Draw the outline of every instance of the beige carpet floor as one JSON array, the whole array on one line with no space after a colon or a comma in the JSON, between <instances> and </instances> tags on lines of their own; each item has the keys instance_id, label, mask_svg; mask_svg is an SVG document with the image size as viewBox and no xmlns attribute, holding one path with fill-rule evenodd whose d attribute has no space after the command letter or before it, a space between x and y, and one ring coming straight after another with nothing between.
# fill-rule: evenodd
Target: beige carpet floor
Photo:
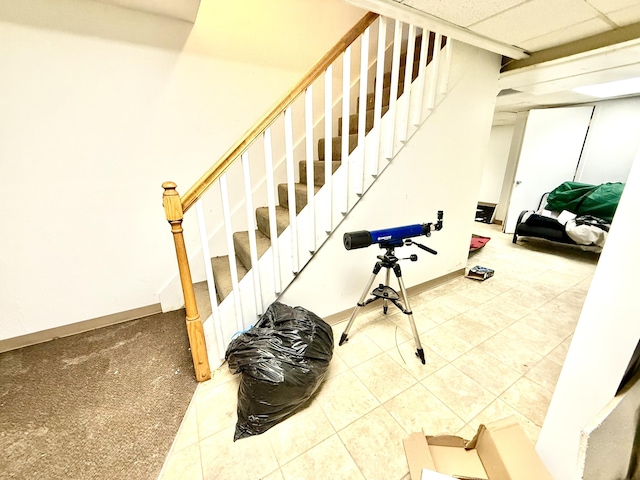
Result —
<instances>
[{"instance_id":1,"label":"beige carpet floor","mask_svg":"<svg viewBox=\"0 0 640 480\"><path fill-rule=\"evenodd\" d=\"M156 479L196 387L184 320L184 310L152 316L0 354L0 479Z\"/></svg>"}]
</instances>

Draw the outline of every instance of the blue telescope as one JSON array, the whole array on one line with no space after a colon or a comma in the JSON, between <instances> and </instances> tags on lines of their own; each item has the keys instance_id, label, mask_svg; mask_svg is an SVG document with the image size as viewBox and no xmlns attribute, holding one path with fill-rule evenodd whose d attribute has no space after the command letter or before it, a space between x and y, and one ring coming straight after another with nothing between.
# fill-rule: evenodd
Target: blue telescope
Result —
<instances>
[{"instance_id":1,"label":"blue telescope","mask_svg":"<svg viewBox=\"0 0 640 480\"><path fill-rule=\"evenodd\" d=\"M409 225L392 228L370 231L363 230L345 233L343 237L343 241L344 245L347 250L364 248L376 243L382 248L398 247L403 245L405 239L423 235L430 236L432 228L437 231L442 230L443 211L438 211L438 220L435 224L431 223Z\"/></svg>"}]
</instances>

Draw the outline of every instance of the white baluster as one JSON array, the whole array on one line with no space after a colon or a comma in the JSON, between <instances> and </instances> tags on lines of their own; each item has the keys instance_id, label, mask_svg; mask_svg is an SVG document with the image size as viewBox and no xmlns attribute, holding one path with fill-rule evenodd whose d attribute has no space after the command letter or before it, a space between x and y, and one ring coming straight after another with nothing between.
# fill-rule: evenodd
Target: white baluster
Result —
<instances>
[{"instance_id":1,"label":"white baluster","mask_svg":"<svg viewBox=\"0 0 640 480\"><path fill-rule=\"evenodd\" d=\"M450 68L452 58L452 39L449 37L447 37L445 46L443 54L444 56L442 68L443 70L441 78L439 85L439 93L443 94L447 92L448 88Z\"/></svg>"},{"instance_id":2,"label":"white baluster","mask_svg":"<svg viewBox=\"0 0 640 480\"><path fill-rule=\"evenodd\" d=\"M367 95L368 65L370 34L370 27L367 27L361 37L360 80L358 118L358 148L359 154L357 159L358 165L358 178L356 186L356 195L362 195L364 191L364 177L365 171L364 167L365 155L365 139Z\"/></svg>"},{"instance_id":3,"label":"white baluster","mask_svg":"<svg viewBox=\"0 0 640 480\"><path fill-rule=\"evenodd\" d=\"M230 268L230 274L232 282L232 293L234 301L238 331L244 331L244 326L240 296L234 243L233 240L233 230L229 202L226 174L222 174L219 181L220 185L221 198L227 243L228 251L228 256Z\"/></svg>"},{"instance_id":4,"label":"white baluster","mask_svg":"<svg viewBox=\"0 0 640 480\"><path fill-rule=\"evenodd\" d=\"M392 64L391 83L388 115L390 118L389 126L386 133L385 156L388 160L392 160L394 153L395 129L396 108L399 79L400 56L400 52L402 37L402 22L395 20L394 39Z\"/></svg>"},{"instance_id":5,"label":"white baluster","mask_svg":"<svg viewBox=\"0 0 640 480\"><path fill-rule=\"evenodd\" d=\"M427 107L430 111L435 107L437 88L440 59L441 41L442 35L436 32L434 41L433 56L431 64L431 73L429 87L428 100Z\"/></svg>"},{"instance_id":6,"label":"white baluster","mask_svg":"<svg viewBox=\"0 0 640 480\"><path fill-rule=\"evenodd\" d=\"M277 296L282 290L277 228L276 217L275 185L273 167L273 155L271 129L267 128L264 133L264 151L267 191L268 210L269 216L270 239L273 262L273 278L274 292Z\"/></svg>"},{"instance_id":7,"label":"white baluster","mask_svg":"<svg viewBox=\"0 0 640 480\"><path fill-rule=\"evenodd\" d=\"M401 125L399 135L399 140L404 143L408 138L409 112L411 93L412 90L411 85L413 74L413 68L415 48L415 25L409 25L408 38L408 43L406 55L406 59L404 77L404 87L401 116Z\"/></svg>"},{"instance_id":8,"label":"white baluster","mask_svg":"<svg viewBox=\"0 0 640 480\"><path fill-rule=\"evenodd\" d=\"M297 215L296 211L295 188L295 178L293 152L293 136L292 115L291 106L285 110L284 120L285 138L285 149L287 173L288 201L289 218L290 222L291 242L292 270L295 275L299 270L298 242L297 227L296 219Z\"/></svg>"},{"instance_id":9,"label":"white baluster","mask_svg":"<svg viewBox=\"0 0 640 480\"><path fill-rule=\"evenodd\" d=\"M313 135L313 95L312 84L305 90L305 119L306 137L305 141L306 157L306 163L307 203L307 207L309 214L309 218L312 219L309 223L309 250L312 254L316 249L315 220L314 170Z\"/></svg>"},{"instance_id":10,"label":"white baluster","mask_svg":"<svg viewBox=\"0 0 640 480\"><path fill-rule=\"evenodd\" d=\"M206 225L202 200L196 201L196 210L200 237L206 278L210 303L212 311L212 319L216 336L216 342L218 353L218 360L224 359L226 349L221 324L216 291L211 262L211 255L209 247L208 235Z\"/></svg>"},{"instance_id":11,"label":"white baluster","mask_svg":"<svg viewBox=\"0 0 640 480\"><path fill-rule=\"evenodd\" d=\"M342 200L341 205L341 212L344 216L348 212L349 180L349 157L350 123L350 100L351 46L349 45L346 49L343 55L343 83L342 106L342 132L341 155L341 164L345 173L344 191L341 196Z\"/></svg>"},{"instance_id":12,"label":"white baluster","mask_svg":"<svg viewBox=\"0 0 640 480\"><path fill-rule=\"evenodd\" d=\"M325 113L324 117L325 133L325 182L324 187L327 192L327 198L326 213L324 219L324 227L327 234L331 233L332 229L332 206L333 202L332 193L333 140L332 111L333 96L332 89L332 74L333 68L330 64L325 73L325 86L324 90L325 98Z\"/></svg>"},{"instance_id":13,"label":"white baluster","mask_svg":"<svg viewBox=\"0 0 640 480\"><path fill-rule=\"evenodd\" d=\"M253 279L253 283L256 309L256 313L259 317L264 311L262 299L262 292L258 257L256 236L255 213L252 198L252 187L250 173L250 167L248 153L245 151L241 156L243 170L245 193L245 200L247 216L248 236L250 249L251 265L251 272Z\"/></svg>"},{"instance_id":14,"label":"white baluster","mask_svg":"<svg viewBox=\"0 0 640 480\"><path fill-rule=\"evenodd\" d=\"M378 175L379 170L378 166L380 138L380 122L382 114L382 99L384 83L384 66L386 42L387 21L385 17L379 17L378 42L377 55L376 74L373 127L371 133L376 136L372 141L371 145L373 151L370 156L369 174L375 177Z\"/></svg>"},{"instance_id":15,"label":"white baluster","mask_svg":"<svg viewBox=\"0 0 640 480\"><path fill-rule=\"evenodd\" d=\"M416 94L412 97L416 99L413 107L412 124L415 126L420 126L422 119L422 106L425 93L426 77L425 71L428 54L429 43L428 40L430 33L427 29L422 29L421 45L419 61L418 79L417 77L418 84Z\"/></svg>"}]
</instances>

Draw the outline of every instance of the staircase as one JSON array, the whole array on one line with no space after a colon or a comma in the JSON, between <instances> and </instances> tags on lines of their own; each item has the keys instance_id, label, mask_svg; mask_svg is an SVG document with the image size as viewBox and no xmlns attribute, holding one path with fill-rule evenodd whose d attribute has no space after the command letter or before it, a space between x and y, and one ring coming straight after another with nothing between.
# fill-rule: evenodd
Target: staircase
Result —
<instances>
[{"instance_id":1,"label":"staircase","mask_svg":"<svg viewBox=\"0 0 640 480\"><path fill-rule=\"evenodd\" d=\"M269 111L240 139L183 196L179 195L173 182L165 182L163 201L166 216L172 228L178 261L182 297L178 296L176 280L165 289L168 304L178 308L183 297L191 348L198 381L206 380L209 375L209 363L219 364L234 333L250 328L269 304L276 300L313 256L436 106L446 90L452 43L439 34L368 13ZM196 209L204 273L207 281L193 285L186 246L195 241L184 237L197 232L183 232L182 223L186 212L194 205ZM211 217L207 226L205 210ZM352 49L359 54L352 60ZM324 135L317 134L323 125ZM334 88L340 82L343 89Z\"/></svg>"},{"instance_id":2,"label":"staircase","mask_svg":"<svg viewBox=\"0 0 640 480\"><path fill-rule=\"evenodd\" d=\"M222 302L233 290L229 256L218 256L211 259L218 302ZM242 280L252 268L249 235L248 231L241 231L233 233L238 280ZM269 211L267 206L257 207L255 212L257 228L256 236L258 259L271 247ZM282 183L277 186L278 205L276 211L277 232L278 236L289 226L288 183ZM307 205L308 194L307 175L307 160L299 160L298 169L300 182L295 184L295 197L296 215ZM325 138L319 138L317 148L318 160L313 162L313 188L315 194L325 183ZM336 171L342 164L343 118L338 116L338 136L331 138L332 146L332 172ZM358 144L358 127L359 113L349 115L348 150L351 154ZM391 96L391 85L392 71L384 72L381 108L382 115L388 112ZM375 107L375 91L366 95L366 111L365 134L373 128ZM419 35L415 41L414 59L412 73L412 82L418 75L420 63L419 59L422 39ZM433 58L435 34L430 31L429 47L425 65L429 64ZM404 90L404 77L400 76L398 85L396 98L399 98ZM402 72L405 68L407 57L406 51L401 54L399 66ZM442 37L440 48L446 46L446 37ZM360 96L357 100L357 111L360 106ZM203 287L198 291L206 291Z\"/></svg>"}]
</instances>

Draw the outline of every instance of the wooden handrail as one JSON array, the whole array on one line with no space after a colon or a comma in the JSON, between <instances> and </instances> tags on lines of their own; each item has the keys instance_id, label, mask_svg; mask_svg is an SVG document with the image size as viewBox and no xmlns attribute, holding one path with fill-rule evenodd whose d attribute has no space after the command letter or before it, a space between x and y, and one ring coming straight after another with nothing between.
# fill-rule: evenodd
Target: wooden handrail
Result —
<instances>
[{"instance_id":1,"label":"wooden handrail","mask_svg":"<svg viewBox=\"0 0 640 480\"><path fill-rule=\"evenodd\" d=\"M378 17L378 13L368 12L309 70L297 84L293 87L246 132L181 198L183 214L199 200L210 186L215 183L240 155L263 131L267 129L280 114L340 56L346 48L358 38L368 26L372 24Z\"/></svg>"}]
</instances>

